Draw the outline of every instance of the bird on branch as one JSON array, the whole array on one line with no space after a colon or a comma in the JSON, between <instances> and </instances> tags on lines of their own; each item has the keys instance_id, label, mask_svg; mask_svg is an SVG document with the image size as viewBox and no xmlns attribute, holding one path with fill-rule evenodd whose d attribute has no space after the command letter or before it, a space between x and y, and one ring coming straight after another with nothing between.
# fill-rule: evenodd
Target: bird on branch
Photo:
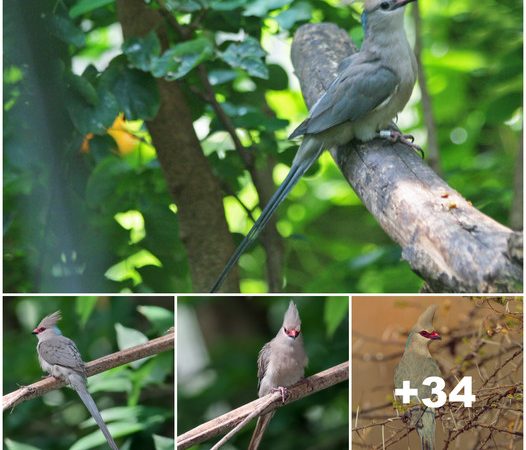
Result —
<instances>
[{"instance_id":1,"label":"bird on branch","mask_svg":"<svg viewBox=\"0 0 526 450\"><path fill-rule=\"evenodd\" d=\"M300 179L316 161L324 150L346 144L355 139L365 142L378 137L388 139L393 142L400 141L420 151L419 147L412 143L413 138L389 127L390 123L405 106L411 95L417 76L417 63L404 31L404 5L416 0L366 0L362 17L364 40L360 51L344 59L340 65L337 76L311 109L307 118L290 135L290 140L303 135L303 140L295 156L288 175L271 198L249 232L230 258L212 287L210 292L217 292L232 269L246 249L255 241L277 208Z\"/></svg>"}]
</instances>

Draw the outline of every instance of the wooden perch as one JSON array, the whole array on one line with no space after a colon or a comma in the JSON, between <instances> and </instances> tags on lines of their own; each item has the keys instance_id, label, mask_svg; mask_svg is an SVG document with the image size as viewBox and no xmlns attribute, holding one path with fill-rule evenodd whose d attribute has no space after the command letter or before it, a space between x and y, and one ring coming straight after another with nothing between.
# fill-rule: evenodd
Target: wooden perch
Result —
<instances>
[{"instance_id":1,"label":"wooden perch","mask_svg":"<svg viewBox=\"0 0 526 450\"><path fill-rule=\"evenodd\" d=\"M175 339L173 330L167 334L143 344L102 357L90 362L86 363L86 371L88 377L125 364L175 348L174 347ZM13 408L23 402L43 395L51 391L65 386L65 382L50 376L28 386L24 386L17 390L3 396L3 410Z\"/></svg>"},{"instance_id":2,"label":"wooden perch","mask_svg":"<svg viewBox=\"0 0 526 450\"><path fill-rule=\"evenodd\" d=\"M330 152L351 186L388 235L402 247L402 258L407 260L413 270L422 277L434 292L522 292L522 252L517 252L517 238L522 249L522 233L516 233L480 212L431 170L413 150L402 144L392 144L383 140L378 139L367 143L354 142ZM356 51L346 32L332 24L308 24L299 28L295 35L292 47L292 61L301 85L303 95L308 106L312 106L334 78L341 60Z\"/></svg>"},{"instance_id":3,"label":"wooden perch","mask_svg":"<svg viewBox=\"0 0 526 450\"><path fill-rule=\"evenodd\" d=\"M268 397L274 395L275 401L266 407L262 409L258 415L262 415L274 410L282 405L281 397L273 393L244 405L236 409L196 427L177 437L177 450L183 450L196 444L210 439L225 432L234 427L251 414L254 409L258 409L260 405L267 403ZM290 403L339 383L348 379L349 375L349 362L347 361L324 371L320 372L297 383L288 389L289 394L286 401L286 404Z\"/></svg>"}]
</instances>

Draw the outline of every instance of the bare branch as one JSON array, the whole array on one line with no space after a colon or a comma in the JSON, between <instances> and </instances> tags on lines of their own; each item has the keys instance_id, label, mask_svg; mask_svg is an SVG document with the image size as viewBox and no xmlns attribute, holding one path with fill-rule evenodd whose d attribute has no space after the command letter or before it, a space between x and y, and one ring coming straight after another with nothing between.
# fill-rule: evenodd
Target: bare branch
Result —
<instances>
[{"instance_id":1,"label":"bare branch","mask_svg":"<svg viewBox=\"0 0 526 450\"><path fill-rule=\"evenodd\" d=\"M177 439L177 450L183 450L196 444L210 439L234 427L240 423L256 409L259 411L259 415L264 415L282 406L281 397L275 395L273 403L264 408L259 408L263 404L267 404L269 396L265 396L242 406L225 414L198 426L181 435ZM347 361L324 371L320 372L305 379L288 388L289 395L286 400L285 404L291 403L312 394L349 379L349 362ZM268 394L272 396L275 394Z\"/></svg>"},{"instance_id":2,"label":"bare branch","mask_svg":"<svg viewBox=\"0 0 526 450\"><path fill-rule=\"evenodd\" d=\"M175 339L173 330L164 336L152 340L144 344L127 349L102 357L90 362L86 363L86 371L88 377L128 363L166 351L174 348ZM23 402L43 395L51 391L65 386L65 382L50 376L49 377L19 389L3 396L2 406L4 411L14 407Z\"/></svg>"},{"instance_id":3,"label":"bare branch","mask_svg":"<svg viewBox=\"0 0 526 450\"><path fill-rule=\"evenodd\" d=\"M431 170L413 150L402 144L393 144L378 139L365 143L353 142L349 145L333 149L331 153L343 173L365 205L389 236L402 247L402 257L407 260L413 270L427 282L432 290L439 292L522 292L522 265L509 255L508 244L512 231L479 211ZM355 50L346 32L332 24L307 24L299 28L295 35L292 48L292 59L307 105L312 106L335 77L339 62Z\"/></svg>"}]
</instances>

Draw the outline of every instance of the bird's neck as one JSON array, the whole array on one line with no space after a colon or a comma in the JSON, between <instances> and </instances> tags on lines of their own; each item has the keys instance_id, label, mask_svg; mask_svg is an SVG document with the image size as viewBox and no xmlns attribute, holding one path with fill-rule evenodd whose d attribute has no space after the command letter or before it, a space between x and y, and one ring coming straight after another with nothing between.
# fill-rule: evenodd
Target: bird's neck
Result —
<instances>
[{"instance_id":1,"label":"bird's neck","mask_svg":"<svg viewBox=\"0 0 526 450\"><path fill-rule=\"evenodd\" d=\"M376 20L368 19L367 16L362 18L362 23L364 27L364 40L362 46L362 50L377 51L384 48L388 48L394 52L398 46L408 47L409 45L405 32L404 25L404 17L403 10L401 7L399 11L388 18L374 19Z\"/></svg>"}]
</instances>

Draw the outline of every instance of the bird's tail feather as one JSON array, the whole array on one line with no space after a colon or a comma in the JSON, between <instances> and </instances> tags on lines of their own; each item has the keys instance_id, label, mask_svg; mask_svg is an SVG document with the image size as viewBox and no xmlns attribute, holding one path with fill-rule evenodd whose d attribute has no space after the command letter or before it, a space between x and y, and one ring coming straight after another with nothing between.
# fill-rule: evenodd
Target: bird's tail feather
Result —
<instances>
[{"instance_id":1,"label":"bird's tail feather","mask_svg":"<svg viewBox=\"0 0 526 450\"><path fill-rule=\"evenodd\" d=\"M254 431L250 442L247 450L257 450L259 446L262 439L264 433L271 419L275 412L271 412L271 413L260 416L257 421L255 430Z\"/></svg>"},{"instance_id":2,"label":"bird's tail feather","mask_svg":"<svg viewBox=\"0 0 526 450\"><path fill-rule=\"evenodd\" d=\"M84 404L94 419L104 435L108 443L109 447L113 450L119 450L99 412L97 407L93 399L87 390L85 386L74 386L74 388L78 394Z\"/></svg>"},{"instance_id":3,"label":"bird's tail feather","mask_svg":"<svg viewBox=\"0 0 526 450\"><path fill-rule=\"evenodd\" d=\"M431 408L427 407L423 412L418 412L421 416L419 421L416 427L416 429L421 441L421 446L422 450L435 450L435 430L436 426L435 421L435 411Z\"/></svg>"},{"instance_id":4,"label":"bird's tail feather","mask_svg":"<svg viewBox=\"0 0 526 450\"><path fill-rule=\"evenodd\" d=\"M270 219L277 208L300 179L307 171L317 159L324 147L320 146L319 150L313 153L307 158L293 164L286 178L273 195L248 233L236 250L230 258L209 292L217 292L232 269L243 253L256 239Z\"/></svg>"}]
</instances>

